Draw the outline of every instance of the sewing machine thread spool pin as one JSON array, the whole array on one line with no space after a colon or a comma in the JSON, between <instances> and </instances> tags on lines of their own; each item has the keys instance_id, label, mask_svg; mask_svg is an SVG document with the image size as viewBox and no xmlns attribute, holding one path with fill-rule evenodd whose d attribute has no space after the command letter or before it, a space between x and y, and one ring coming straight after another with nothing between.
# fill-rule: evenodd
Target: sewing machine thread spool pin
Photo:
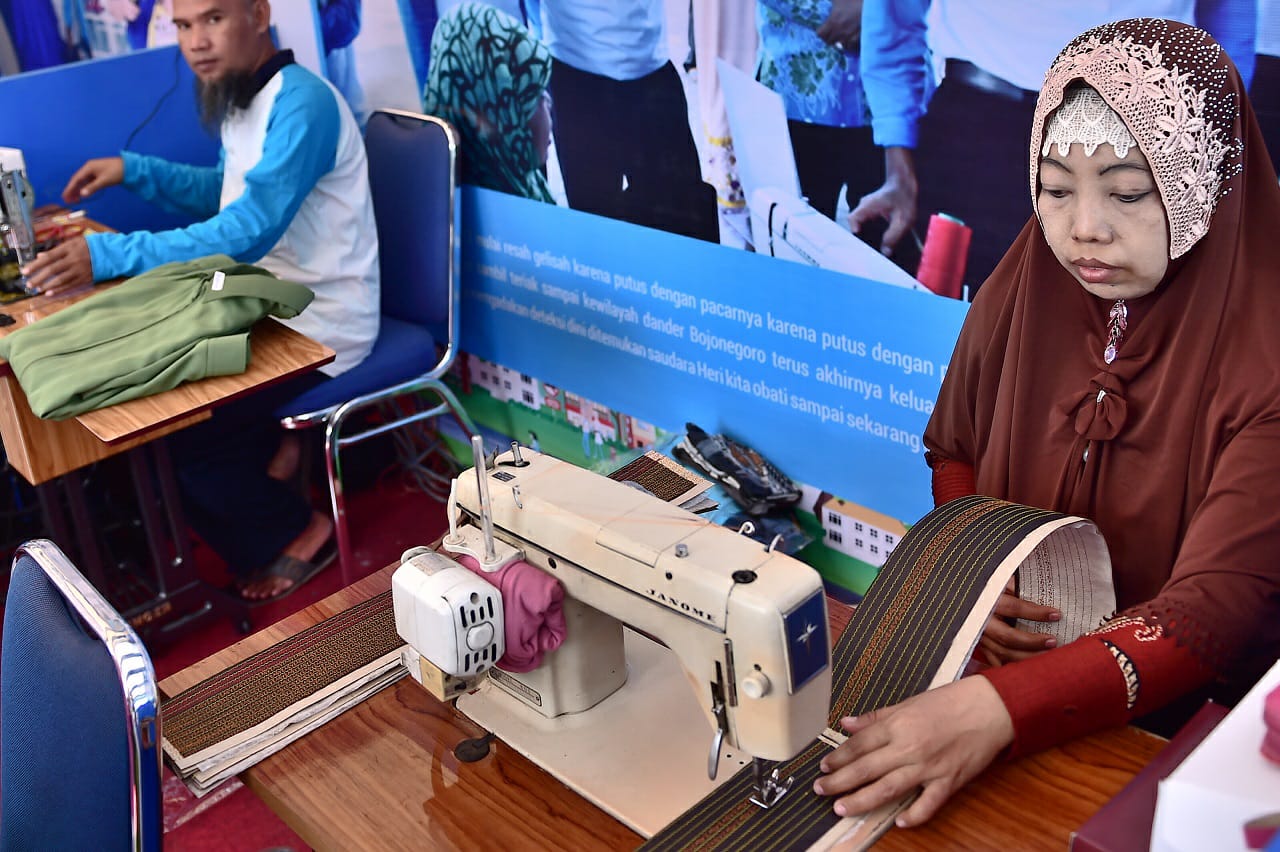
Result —
<instances>
[{"instance_id":1,"label":"sewing machine thread spool pin","mask_svg":"<svg viewBox=\"0 0 1280 852\"><path fill-rule=\"evenodd\" d=\"M480 516L484 542L484 555L483 564L493 564L497 559L494 543L493 526L490 497L482 436L476 435L471 440L479 497Z\"/></svg>"},{"instance_id":2,"label":"sewing machine thread spool pin","mask_svg":"<svg viewBox=\"0 0 1280 852\"><path fill-rule=\"evenodd\" d=\"M461 544L463 540L457 529L458 510L457 495L457 480L453 478L450 482L450 489L447 504L447 510L449 533L442 541L447 545L456 545Z\"/></svg>"},{"instance_id":3,"label":"sewing machine thread spool pin","mask_svg":"<svg viewBox=\"0 0 1280 852\"><path fill-rule=\"evenodd\" d=\"M503 540L495 538L491 497L488 479L490 470L496 467L485 457L483 440L480 436L473 436L471 441L476 481L476 507L463 512L459 494L465 487L461 482L461 476L451 481L448 511L449 533L442 538L442 549L450 553L465 555L473 558L482 572L492 573L523 557L523 551ZM523 509L523 502L517 486L512 484L513 498L517 508ZM514 475L497 471L494 476L505 481L513 479Z\"/></svg>"},{"instance_id":4,"label":"sewing machine thread spool pin","mask_svg":"<svg viewBox=\"0 0 1280 852\"><path fill-rule=\"evenodd\" d=\"M516 467L526 467L531 463L522 457L521 446L518 441L511 441L512 460L510 464Z\"/></svg>"}]
</instances>

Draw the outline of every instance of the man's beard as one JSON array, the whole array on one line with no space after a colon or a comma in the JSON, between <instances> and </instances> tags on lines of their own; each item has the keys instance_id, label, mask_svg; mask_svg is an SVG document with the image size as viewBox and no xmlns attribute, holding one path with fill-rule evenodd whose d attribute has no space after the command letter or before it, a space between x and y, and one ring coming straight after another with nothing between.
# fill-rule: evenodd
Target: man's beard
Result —
<instances>
[{"instance_id":1,"label":"man's beard","mask_svg":"<svg viewBox=\"0 0 1280 852\"><path fill-rule=\"evenodd\" d=\"M201 122L208 132L217 135L224 120L238 110L246 108L256 94L255 75L251 72L230 72L220 78L209 82L202 81L198 77L195 82L196 96Z\"/></svg>"}]
</instances>

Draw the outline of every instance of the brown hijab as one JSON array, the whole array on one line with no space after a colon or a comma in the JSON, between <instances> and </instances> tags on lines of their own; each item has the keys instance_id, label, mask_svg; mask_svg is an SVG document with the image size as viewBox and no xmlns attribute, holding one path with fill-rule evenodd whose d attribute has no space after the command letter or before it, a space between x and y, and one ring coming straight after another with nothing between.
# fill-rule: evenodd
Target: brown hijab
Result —
<instances>
[{"instance_id":1,"label":"brown hijab","mask_svg":"<svg viewBox=\"0 0 1280 852\"><path fill-rule=\"evenodd\" d=\"M1033 218L979 292L968 315L925 437L932 465L949 458L973 464L979 493L1094 519L1109 543L1119 607L1162 626L1219 671L1244 663L1252 673L1276 658L1280 642L1280 279L1280 189L1239 75L1221 47L1200 29L1164 20L1136 19L1099 27L1078 37L1062 51L1047 73L1032 128L1030 181L1035 202L1044 125L1070 84L1080 81L1096 89L1125 122L1151 166L1169 223L1171 264L1156 292L1128 303L1128 323L1113 363L1104 362L1111 303L1088 294L1056 260Z\"/></svg>"}]
</instances>

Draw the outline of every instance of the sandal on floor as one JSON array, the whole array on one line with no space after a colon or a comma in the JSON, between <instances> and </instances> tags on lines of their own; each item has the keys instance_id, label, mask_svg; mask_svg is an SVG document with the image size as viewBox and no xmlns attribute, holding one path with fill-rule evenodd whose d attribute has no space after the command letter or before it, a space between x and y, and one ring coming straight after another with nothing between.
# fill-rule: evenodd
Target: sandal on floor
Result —
<instances>
[{"instance_id":1,"label":"sandal on floor","mask_svg":"<svg viewBox=\"0 0 1280 852\"><path fill-rule=\"evenodd\" d=\"M321 554L317 554L317 562L309 562L286 555L280 556L254 577L255 581L270 578L279 578L293 580L292 584L286 589L272 596L261 598L243 598L249 606L255 606L280 600L290 595L319 573L333 561L333 554L326 559L321 560Z\"/></svg>"},{"instance_id":2,"label":"sandal on floor","mask_svg":"<svg viewBox=\"0 0 1280 852\"><path fill-rule=\"evenodd\" d=\"M335 561L338 556L338 551L336 538L332 533L329 537L311 559L311 563L322 568L326 567Z\"/></svg>"}]
</instances>

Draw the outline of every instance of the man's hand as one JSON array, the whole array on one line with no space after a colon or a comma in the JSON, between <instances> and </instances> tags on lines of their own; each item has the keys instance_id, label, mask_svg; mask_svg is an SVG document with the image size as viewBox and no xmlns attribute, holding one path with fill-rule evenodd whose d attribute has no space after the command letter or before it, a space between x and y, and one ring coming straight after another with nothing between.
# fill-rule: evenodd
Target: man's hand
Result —
<instances>
[{"instance_id":1,"label":"man's hand","mask_svg":"<svg viewBox=\"0 0 1280 852\"><path fill-rule=\"evenodd\" d=\"M108 157L89 160L75 172L62 192L62 200L69 204L74 204L92 195L102 189L120 184L124 177L124 165L122 157Z\"/></svg>"},{"instance_id":2,"label":"man's hand","mask_svg":"<svg viewBox=\"0 0 1280 852\"><path fill-rule=\"evenodd\" d=\"M1013 723L997 692L987 679L975 675L917 695L901 703L855 718L843 718L840 723L850 737L821 763L822 776L815 783L816 794L838 797L833 808L840 816L863 814L904 797L923 786L922 795L896 819L900 827L912 827L928 821L952 794L983 770L1013 738Z\"/></svg>"},{"instance_id":3,"label":"man's hand","mask_svg":"<svg viewBox=\"0 0 1280 852\"><path fill-rule=\"evenodd\" d=\"M824 42L840 50L853 52L859 50L859 45L861 26L862 0L833 0L831 12L823 23L815 32Z\"/></svg>"},{"instance_id":4,"label":"man's hand","mask_svg":"<svg viewBox=\"0 0 1280 852\"><path fill-rule=\"evenodd\" d=\"M1056 639L1046 634L1032 633L1015 628L1008 623L1009 618L1043 622L1055 622L1061 619L1061 611L1021 599L1014 594L1014 583L1011 579L997 601L992 617L988 619L978 646L989 665L996 666L1030 657L1056 646Z\"/></svg>"},{"instance_id":5,"label":"man's hand","mask_svg":"<svg viewBox=\"0 0 1280 852\"><path fill-rule=\"evenodd\" d=\"M38 293L54 295L92 284L94 280L91 257L86 239L81 235L67 240L41 253L22 270L28 281L28 285Z\"/></svg>"},{"instance_id":6,"label":"man's hand","mask_svg":"<svg viewBox=\"0 0 1280 852\"><path fill-rule=\"evenodd\" d=\"M858 205L849 215L848 222L851 231L857 234L863 224L876 218L884 218L889 222L883 236L880 251L888 257L902 238L908 232L915 220L918 190L911 150L900 147L885 148L886 180L880 188L861 198Z\"/></svg>"}]
</instances>

